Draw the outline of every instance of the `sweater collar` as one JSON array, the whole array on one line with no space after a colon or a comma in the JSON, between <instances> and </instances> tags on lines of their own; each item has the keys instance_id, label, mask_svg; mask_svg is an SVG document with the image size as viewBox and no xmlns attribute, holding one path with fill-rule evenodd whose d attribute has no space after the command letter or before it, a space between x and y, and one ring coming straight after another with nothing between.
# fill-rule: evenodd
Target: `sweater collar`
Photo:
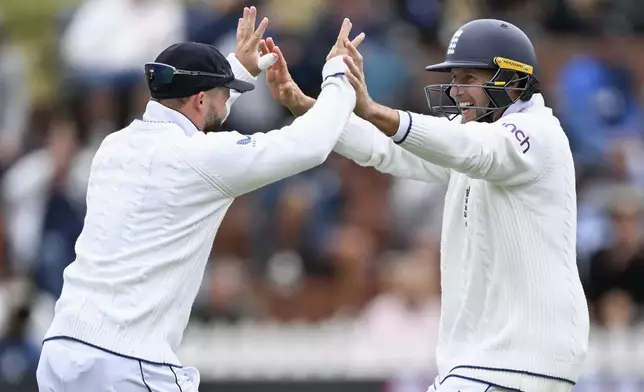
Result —
<instances>
[{"instance_id":1,"label":"sweater collar","mask_svg":"<svg viewBox=\"0 0 644 392\"><path fill-rule=\"evenodd\" d=\"M156 101L150 100L142 117L142 120L148 122L153 122L174 123L180 127L188 137L192 136L199 131L193 122L183 114L165 106Z\"/></svg>"},{"instance_id":2,"label":"sweater collar","mask_svg":"<svg viewBox=\"0 0 644 392\"><path fill-rule=\"evenodd\" d=\"M532 107L545 107L545 102L543 96L539 93L535 93L529 101L523 101L519 100L510 106L506 109L501 117L514 113L521 112L525 111Z\"/></svg>"}]
</instances>

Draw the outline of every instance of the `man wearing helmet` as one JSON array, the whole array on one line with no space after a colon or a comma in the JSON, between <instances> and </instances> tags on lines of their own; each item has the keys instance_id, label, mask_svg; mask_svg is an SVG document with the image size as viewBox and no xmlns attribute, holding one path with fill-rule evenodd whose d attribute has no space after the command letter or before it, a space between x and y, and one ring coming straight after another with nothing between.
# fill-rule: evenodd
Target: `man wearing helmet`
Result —
<instances>
[{"instance_id":1,"label":"man wearing helmet","mask_svg":"<svg viewBox=\"0 0 644 392\"><path fill-rule=\"evenodd\" d=\"M483 19L464 24L451 38L444 62L427 67L428 71L451 72L453 83L425 87L430 107L441 116L430 116L395 110L373 102L367 92L360 54L349 41L344 42L352 56L344 58L350 70L348 77L357 92L357 105L334 150L363 166L371 166L394 176L447 184L441 242L442 306L437 354L438 376L429 391L446 392L520 391L525 392L568 392L580 377L588 345L589 326L588 311L576 264L576 202L574 166L568 140L559 123L539 92L536 55L529 39L519 28L501 20ZM261 46L263 53L274 52L281 58L266 76L275 98L297 115L305 113L315 100L304 95L290 77L284 58L270 38Z\"/></svg>"}]
</instances>

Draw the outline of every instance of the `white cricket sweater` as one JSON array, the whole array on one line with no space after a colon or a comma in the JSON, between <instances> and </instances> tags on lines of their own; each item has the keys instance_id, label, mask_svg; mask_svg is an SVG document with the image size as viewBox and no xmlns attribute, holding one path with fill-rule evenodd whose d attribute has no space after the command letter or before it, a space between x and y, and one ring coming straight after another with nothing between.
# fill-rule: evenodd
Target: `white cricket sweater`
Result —
<instances>
[{"instance_id":1,"label":"white cricket sweater","mask_svg":"<svg viewBox=\"0 0 644 392\"><path fill-rule=\"evenodd\" d=\"M442 305L437 352L439 382L448 377L457 376L481 380L526 392L550 392L567 389L580 378L588 345L589 331L589 315L576 264L576 199L574 166L568 140L557 119L546 105L539 93L528 102L515 103L494 123L467 123L400 111L400 132L390 139L365 120L352 116L335 150L363 166L372 166L385 173L425 181L439 181L448 185L445 201L441 243Z\"/></svg>"},{"instance_id":2,"label":"white cricket sweater","mask_svg":"<svg viewBox=\"0 0 644 392\"><path fill-rule=\"evenodd\" d=\"M316 103L310 111L283 129L246 136L234 132L202 133L183 115L151 100L141 121L136 120L126 128L107 137L96 154L92 165L87 195L87 213L83 230L76 244L77 258L65 269L63 293L56 304L54 319L45 339L60 337L73 338L115 353L154 363L180 365L175 353L179 345L198 291L217 230L235 197L323 163L334 147L355 105L355 92L344 75L346 69L341 57L335 57L324 65L322 90ZM251 82L255 80L231 54L229 59L237 78Z\"/></svg>"}]
</instances>

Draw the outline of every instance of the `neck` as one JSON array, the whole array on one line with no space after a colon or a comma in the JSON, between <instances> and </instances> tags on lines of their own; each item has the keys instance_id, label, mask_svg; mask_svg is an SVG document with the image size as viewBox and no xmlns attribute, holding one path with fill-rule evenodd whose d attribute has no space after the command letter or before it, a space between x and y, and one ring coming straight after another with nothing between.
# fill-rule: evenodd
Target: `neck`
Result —
<instances>
[{"instance_id":1,"label":"neck","mask_svg":"<svg viewBox=\"0 0 644 392\"><path fill-rule=\"evenodd\" d=\"M165 102L161 102L158 100L151 100L146 108L146 110L142 117L142 120L147 121L151 121L172 122L178 124L189 136L196 132L202 131L202 127L198 126L199 123L193 120L196 116L192 116L183 108L176 109L170 106Z\"/></svg>"}]
</instances>

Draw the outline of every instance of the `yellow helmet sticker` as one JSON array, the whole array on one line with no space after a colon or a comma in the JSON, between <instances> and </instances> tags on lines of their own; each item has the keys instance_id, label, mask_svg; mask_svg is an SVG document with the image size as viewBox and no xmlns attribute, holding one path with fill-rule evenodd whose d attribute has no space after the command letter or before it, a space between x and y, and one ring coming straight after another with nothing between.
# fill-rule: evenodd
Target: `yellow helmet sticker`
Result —
<instances>
[{"instance_id":1,"label":"yellow helmet sticker","mask_svg":"<svg viewBox=\"0 0 644 392\"><path fill-rule=\"evenodd\" d=\"M529 65L513 60L501 57L494 57L494 63L502 69L512 70L532 75L534 70L533 66Z\"/></svg>"}]
</instances>

